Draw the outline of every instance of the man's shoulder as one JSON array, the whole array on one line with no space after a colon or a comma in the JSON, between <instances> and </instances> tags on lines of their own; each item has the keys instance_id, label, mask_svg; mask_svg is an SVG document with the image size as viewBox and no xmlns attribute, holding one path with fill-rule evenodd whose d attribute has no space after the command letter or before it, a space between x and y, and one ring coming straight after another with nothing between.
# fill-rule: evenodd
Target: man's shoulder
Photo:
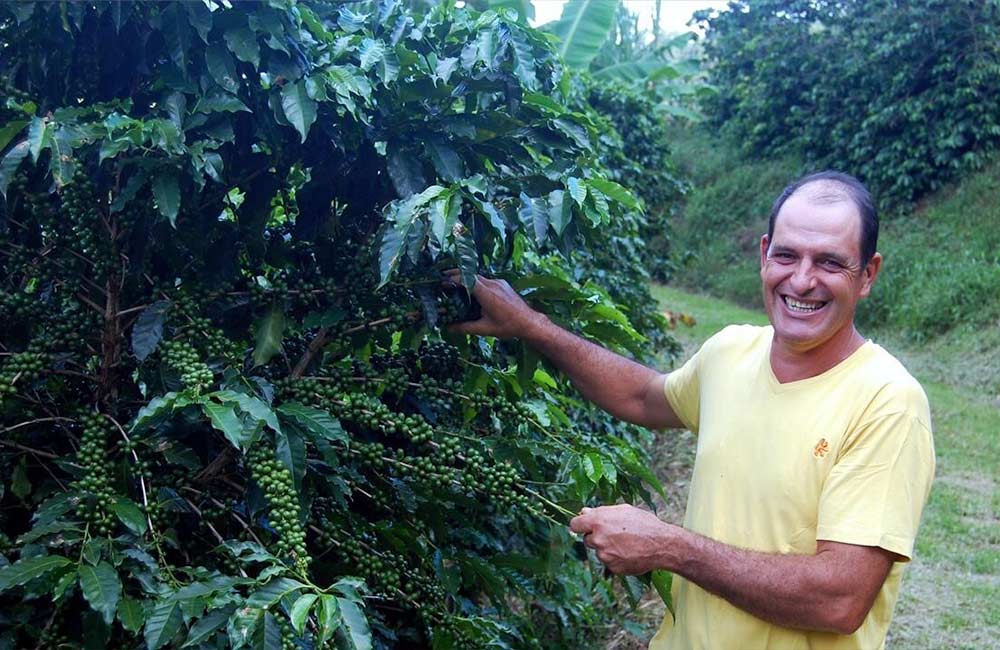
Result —
<instances>
[{"instance_id":1,"label":"man's shoulder","mask_svg":"<svg viewBox=\"0 0 1000 650\"><path fill-rule=\"evenodd\" d=\"M905 410L929 418L929 406L927 396L919 382L906 368L901 361L884 348L873 342L869 342L870 350L864 363L857 374L858 381L865 383L873 395L872 406L883 411Z\"/></svg>"},{"instance_id":2,"label":"man's shoulder","mask_svg":"<svg viewBox=\"0 0 1000 650\"><path fill-rule=\"evenodd\" d=\"M761 326L745 324L736 324L727 326L706 340L701 349L701 354L739 354L769 346L773 331L771 326Z\"/></svg>"}]
</instances>

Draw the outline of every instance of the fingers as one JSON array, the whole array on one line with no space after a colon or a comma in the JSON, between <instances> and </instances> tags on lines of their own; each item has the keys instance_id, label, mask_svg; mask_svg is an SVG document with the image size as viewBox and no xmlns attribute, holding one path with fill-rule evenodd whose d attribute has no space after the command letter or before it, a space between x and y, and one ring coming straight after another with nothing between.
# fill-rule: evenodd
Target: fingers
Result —
<instances>
[{"instance_id":1,"label":"fingers","mask_svg":"<svg viewBox=\"0 0 1000 650\"><path fill-rule=\"evenodd\" d=\"M570 522L570 530L576 533L585 535L593 530L590 520L585 515L581 514L573 518Z\"/></svg>"}]
</instances>

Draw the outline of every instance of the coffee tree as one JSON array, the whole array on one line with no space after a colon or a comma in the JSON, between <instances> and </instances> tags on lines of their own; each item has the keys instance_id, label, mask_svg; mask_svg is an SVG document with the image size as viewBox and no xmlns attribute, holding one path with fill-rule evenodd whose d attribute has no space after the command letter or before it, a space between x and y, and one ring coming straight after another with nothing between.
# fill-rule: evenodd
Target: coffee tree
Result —
<instances>
[{"instance_id":1,"label":"coffee tree","mask_svg":"<svg viewBox=\"0 0 1000 650\"><path fill-rule=\"evenodd\" d=\"M0 236L0 506L0 648L579 648L595 642L587 627L604 622L611 589L564 528L568 516L589 499L641 498L658 485L643 463L639 435L584 406L564 381L521 344L450 335L446 324L475 316L476 306L463 289L444 288L441 272L455 267L468 288L480 272L509 278L526 297L581 334L634 355L647 354L648 335L661 325L644 290L621 279L644 277L627 254L641 225L640 204L602 168L602 126L555 57L549 40L508 10L482 13L446 2L25 2L0 5L0 190L3 196ZM599 252L573 252L599 242Z\"/></svg>"}]
</instances>

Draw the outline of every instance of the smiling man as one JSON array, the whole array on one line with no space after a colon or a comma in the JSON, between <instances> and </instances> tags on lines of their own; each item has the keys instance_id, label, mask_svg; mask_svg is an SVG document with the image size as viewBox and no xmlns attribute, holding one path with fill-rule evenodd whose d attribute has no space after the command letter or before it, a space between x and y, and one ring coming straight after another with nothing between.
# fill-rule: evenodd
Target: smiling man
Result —
<instances>
[{"instance_id":1,"label":"smiling man","mask_svg":"<svg viewBox=\"0 0 1000 650\"><path fill-rule=\"evenodd\" d=\"M466 333L523 338L565 371L583 395L617 417L651 428L686 427L699 436L684 526L665 523L649 512L626 504L585 509L570 524L612 572L630 575L661 568L678 574L673 586L676 620L667 616L650 645L651 650L796 648L874 650L883 647L904 566L911 556L922 510L928 496L935 463L928 405L922 388L889 353L860 334L853 323L857 304L870 293L883 261L877 251L878 217L867 189L851 175L823 171L792 183L776 201L760 249L762 290L770 327L730 326L707 341L682 368L664 375L566 332L526 305L504 281L480 279L473 292L483 308L482 319L455 327Z\"/></svg>"}]
</instances>

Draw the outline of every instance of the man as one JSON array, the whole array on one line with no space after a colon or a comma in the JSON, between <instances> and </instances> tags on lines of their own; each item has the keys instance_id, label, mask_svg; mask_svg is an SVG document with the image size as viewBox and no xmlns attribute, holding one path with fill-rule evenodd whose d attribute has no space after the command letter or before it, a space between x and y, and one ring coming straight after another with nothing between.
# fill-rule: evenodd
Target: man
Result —
<instances>
[{"instance_id":1,"label":"man","mask_svg":"<svg viewBox=\"0 0 1000 650\"><path fill-rule=\"evenodd\" d=\"M624 504L584 509L570 524L609 569L617 574L640 574L659 568L676 573L673 590L677 620L667 616L650 645L652 650L790 648L875 650L882 647L898 592L903 564L910 559L923 505L928 495L935 465L927 400L920 386L891 355L859 334L854 324L855 306L870 292L883 262L876 250L878 219L869 193L855 178L835 172L820 172L789 185L776 202L760 246L760 274L770 327L730 326L713 337L680 370L664 375L568 333L525 304L506 282L480 279L473 292L482 307L482 319L456 326L458 332L520 338L538 349L570 377L582 394L618 418L652 428L686 427L698 434L698 446L684 527L663 522L650 512Z\"/></svg>"}]
</instances>

